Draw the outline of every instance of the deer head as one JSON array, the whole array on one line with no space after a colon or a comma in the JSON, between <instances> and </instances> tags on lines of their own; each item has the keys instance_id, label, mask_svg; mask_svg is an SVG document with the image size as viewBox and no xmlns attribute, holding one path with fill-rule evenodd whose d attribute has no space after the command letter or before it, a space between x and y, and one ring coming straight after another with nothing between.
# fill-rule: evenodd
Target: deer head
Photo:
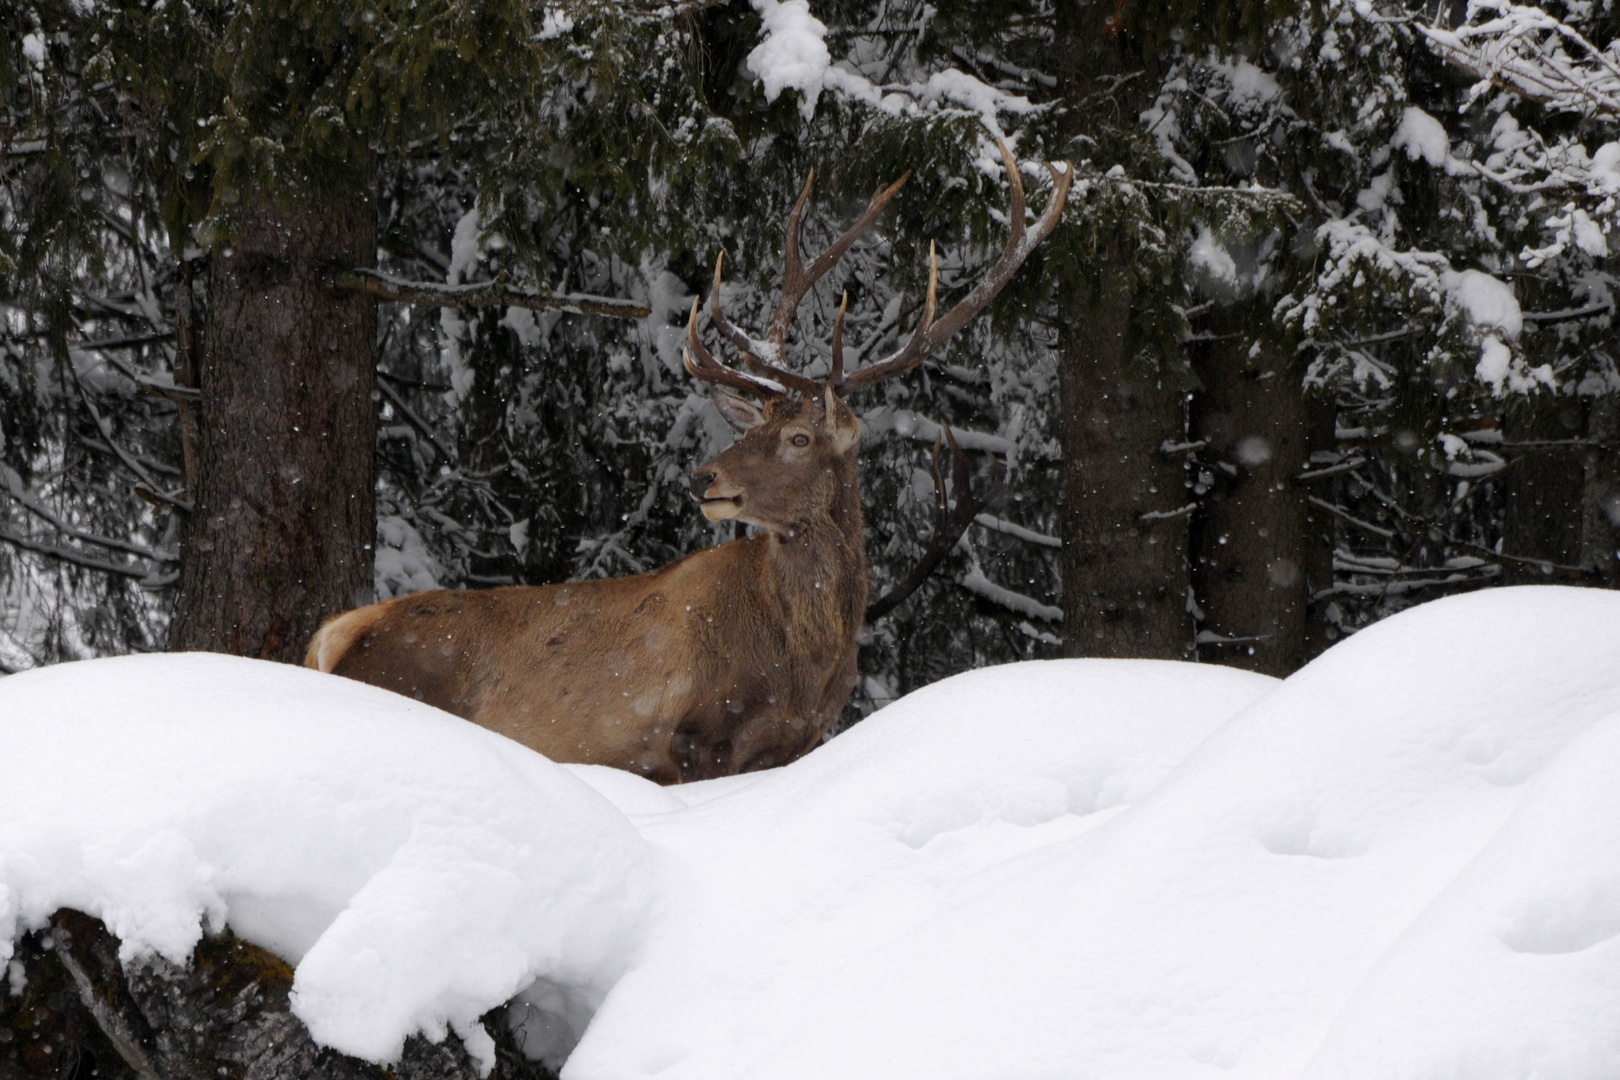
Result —
<instances>
[{"instance_id":1,"label":"deer head","mask_svg":"<svg viewBox=\"0 0 1620 1080\"><path fill-rule=\"evenodd\" d=\"M721 415L743 436L735 445L695 470L690 487L706 518L712 521L735 519L785 536L817 517L836 520L847 495L855 490L856 449L861 429L853 411L828 387L819 398L777 398L758 404L719 388L713 396Z\"/></svg>"},{"instance_id":2,"label":"deer head","mask_svg":"<svg viewBox=\"0 0 1620 1080\"><path fill-rule=\"evenodd\" d=\"M829 377L817 381L783 367L785 340L800 302L882 212L911 174L874 193L865 214L806 268L800 258L799 226L815 177L809 177L786 223L782 296L763 338L756 338L729 323L719 304L723 256L716 262L709 306L712 325L741 353L743 370L721 364L701 342L697 329L700 301L693 299L683 363L694 378L714 385L714 403L728 423L743 434L741 442L696 470L690 488L709 520L736 519L780 532L854 490L855 455L860 423L842 399L849 393L911 371L941 347L1000 292L1032 250L1050 234L1060 218L1073 177L1073 168L1047 165L1053 181L1052 197L1032 228L1025 225L1025 196L1017 165L1004 142L997 140L1010 188L1010 236L1000 258L966 296L936 321L938 262L932 244L924 309L915 330L897 352L875 364L845 373L842 333L849 296L845 293L833 326Z\"/></svg>"}]
</instances>

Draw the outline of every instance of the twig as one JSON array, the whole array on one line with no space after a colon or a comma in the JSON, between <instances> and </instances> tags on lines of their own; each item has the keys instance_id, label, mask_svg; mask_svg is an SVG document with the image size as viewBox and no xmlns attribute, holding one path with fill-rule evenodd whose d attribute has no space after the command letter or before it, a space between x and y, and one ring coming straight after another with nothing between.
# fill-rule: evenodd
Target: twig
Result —
<instances>
[{"instance_id":1,"label":"twig","mask_svg":"<svg viewBox=\"0 0 1620 1080\"><path fill-rule=\"evenodd\" d=\"M91 1014L97 1025L123 1060L143 1080L162 1080L141 1045L141 1040L111 1004L98 996L88 974L68 946L68 932L62 926L53 926L51 931L53 951L70 976L81 1002Z\"/></svg>"},{"instance_id":2,"label":"twig","mask_svg":"<svg viewBox=\"0 0 1620 1080\"><path fill-rule=\"evenodd\" d=\"M987 513L980 513L973 519L975 523L994 532L1012 536L1030 543L1045 547L1061 549L1063 545L1060 538L1031 530Z\"/></svg>"},{"instance_id":3,"label":"twig","mask_svg":"<svg viewBox=\"0 0 1620 1080\"><path fill-rule=\"evenodd\" d=\"M175 558L167 557L129 542L95 535L84 531L62 519L21 490L13 489L6 493L25 509L74 539L119 551L157 562L174 562Z\"/></svg>"},{"instance_id":4,"label":"twig","mask_svg":"<svg viewBox=\"0 0 1620 1080\"><path fill-rule=\"evenodd\" d=\"M1307 496L1308 503L1357 528L1385 539L1395 539L1394 531L1372 524L1354 516L1341 508L1316 496Z\"/></svg>"},{"instance_id":5,"label":"twig","mask_svg":"<svg viewBox=\"0 0 1620 1080\"><path fill-rule=\"evenodd\" d=\"M453 463L455 459L443 445L429 425L412 410L399 393L392 388L386 380L379 380L378 387L383 397L396 409L409 425L421 434L446 463Z\"/></svg>"},{"instance_id":6,"label":"twig","mask_svg":"<svg viewBox=\"0 0 1620 1080\"><path fill-rule=\"evenodd\" d=\"M1149 522L1171 520L1186 516L1197 510L1197 502L1191 502L1179 508L1171 511L1151 511L1138 515L1138 520L1145 523Z\"/></svg>"}]
</instances>

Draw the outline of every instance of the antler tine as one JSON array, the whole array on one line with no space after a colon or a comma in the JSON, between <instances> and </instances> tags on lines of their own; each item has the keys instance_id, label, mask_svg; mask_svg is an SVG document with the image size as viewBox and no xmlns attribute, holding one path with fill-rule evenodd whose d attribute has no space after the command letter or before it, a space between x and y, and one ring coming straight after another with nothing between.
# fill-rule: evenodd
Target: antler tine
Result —
<instances>
[{"instance_id":1,"label":"antler tine","mask_svg":"<svg viewBox=\"0 0 1620 1080\"><path fill-rule=\"evenodd\" d=\"M729 322L722 313L720 303L720 289L724 252L717 258L710 300L711 317L717 327L741 352L745 365L753 376L765 378L802 394L814 395L819 393L821 388L815 381L796 374L778 365L765 362L758 357L761 352L780 352L771 343L758 341Z\"/></svg>"},{"instance_id":2,"label":"antler tine","mask_svg":"<svg viewBox=\"0 0 1620 1080\"><path fill-rule=\"evenodd\" d=\"M697 380L721 385L750 394L763 402L785 396L786 391L783 386L763 378L729 368L717 361L701 342L697 334L696 323L700 299L694 298L688 322L688 347L683 350L683 363L689 374Z\"/></svg>"},{"instance_id":3,"label":"antler tine","mask_svg":"<svg viewBox=\"0 0 1620 1080\"><path fill-rule=\"evenodd\" d=\"M842 345L843 326L848 303L848 294L846 290L842 296L840 307L836 316L832 336L831 351L832 357L828 383L836 389L844 382L844 363Z\"/></svg>"},{"instance_id":4,"label":"antler tine","mask_svg":"<svg viewBox=\"0 0 1620 1080\"><path fill-rule=\"evenodd\" d=\"M1026 230L1022 221L1025 208L1023 189L1012 154L998 140L1009 179L1012 219L1009 239L999 259L973 289L937 322L923 321L906 345L890 357L871 366L851 373L845 379L840 392L846 393L910 371L919 365L988 305L1009 281L1028 256L1055 228L1062 214L1072 183L1074 172L1072 164L1064 163L1062 170L1047 162L1053 182L1052 194L1044 211L1033 227ZM937 271L930 266L930 294L934 291ZM933 305L931 298L926 308L930 319Z\"/></svg>"},{"instance_id":5,"label":"antler tine","mask_svg":"<svg viewBox=\"0 0 1620 1080\"><path fill-rule=\"evenodd\" d=\"M711 320L722 335L729 339L738 350L746 356L756 354L766 347L762 342L757 341L744 331L734 326L723 314L721 309L720 292L724 255L722 250L717 257L713 278L709 304Z\"/></svg>"},{"instance_id":6,"label":"antler tine","mask_svg":"<svg viewBox=\"0 0 1620 1080\"><path fill-rule=\"evenodd\" d=\"M995 140L1003 162L1004 169L1008 178L1010 193L1010 205L1009 210L1010 226L1009 247L1017 246L1022 242L1025 232L1024 216L1026 209L1026 199L1021 177L1016 161L1004 140L997 136Z\"/></svg>"},{"instance_id":7,"label":"antler tine","mask_svg":"<svg viewBox=\"0 0 1620 1080\"><path fill-rule=\"evenodd\" d=\"M787 296L794 295L803 276L803 269L799 254L799 234L803 211L808 201L814 183L814 169L810 169L805 184L789 216L784 244L784 269L783 282L784 304ZM771 330L775 330L777 321L773 318ZM779 343L780 338L770 337Z\"/></svg>"},{"instance_id":8,"label":"antler tine","mask_svg":"<svg viewBox=\"0 0 1620 1080\"><path fill-rule=\"evenodd\" d=\"M814 260L807 271L803 268L799 255L799 227L803 209L810 193L811 181L807 182L789 219L784 258L783 294L767 332L766 339L780 349L800 302L818 280L832 268L855 241L873 222L908 180L911 174L909 170L893 183L875 192L862 216L841 236Z\"/></svg>"}]
</instances>

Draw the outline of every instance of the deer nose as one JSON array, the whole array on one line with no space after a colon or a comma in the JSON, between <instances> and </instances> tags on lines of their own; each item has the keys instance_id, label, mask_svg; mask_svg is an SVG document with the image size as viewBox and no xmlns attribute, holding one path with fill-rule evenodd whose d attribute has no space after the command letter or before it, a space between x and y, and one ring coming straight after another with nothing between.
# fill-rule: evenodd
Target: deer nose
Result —
<instances>
[{"instance_id":1,"label":"deer nose","mask_svg":"<svg viewBox=\"0 0 1620 1080\"><path fill-rule=\"evenodd\" d=\"M690 489L693 497L701 500L705 498L705 493L714 482L716 473L710 471L694 473L690 480Z\"/></svg>"}]
</instances>

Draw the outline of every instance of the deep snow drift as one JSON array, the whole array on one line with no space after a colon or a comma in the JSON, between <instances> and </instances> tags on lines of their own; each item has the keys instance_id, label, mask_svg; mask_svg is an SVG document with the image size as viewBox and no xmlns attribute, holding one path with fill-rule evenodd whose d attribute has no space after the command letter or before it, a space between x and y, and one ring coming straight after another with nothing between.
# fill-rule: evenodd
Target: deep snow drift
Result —
<instances>
[{"instance_id":1,"label":"deep snow drift","mask_svg":"<svg viewBox=\"0 0 1620 1080\"><path fill-rule=\"evenodd\" d=\"M458 1030L476 1056L494 1052L477 1017L541 976L592 1007L616 979L640 940L652 889L651 852L621 814L563 769L521 746L432 708L365 685L290 666L206 654L117 658L60 665L0 679L0 963L9 957L17 933L65 905L102 917L129 957L152 951L182 963L206 926L228 922L239 935L296 962L294 1008L318 1041L372 1060L396 1058L408 1032Z\"/></svg>"},{"instance_id":2,"label":"deep snow drift","mask_svg":"<svg viewBox=\"0 0 1620 1080\"><path fill-rule=\"evenodd\" d=\"M1095 660L1016 665L963 675L909 696L789 768L669 790L596 767L558 767L476 728L381 691L301 670L217 657L151 657L68 665L0 680L0 949L61 904L100 914L131 951L183 955L206 925L220 922L297 960L296 1008L319 1038L347 1051L386 1059L410 1030L476 1032L476 1017L526 984L532 1049L556 1054L591 1020L564 1073L567 1080L883 1077L1182 1077L1611 1080L1620 1073L1620 634L1620 595L1590 589L1501 589L1426 605L1363 631L1284 683L1213 667Z\"/></svg>"}]
</instances>

